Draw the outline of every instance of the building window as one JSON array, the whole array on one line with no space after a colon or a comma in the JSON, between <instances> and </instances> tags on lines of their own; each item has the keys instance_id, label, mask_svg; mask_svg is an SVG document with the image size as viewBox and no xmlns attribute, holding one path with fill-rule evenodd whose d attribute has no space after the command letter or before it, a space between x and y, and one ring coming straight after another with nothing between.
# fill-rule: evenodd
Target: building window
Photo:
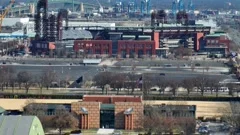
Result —
<instances>
[{"instance_id":1,"label":"building window","mask_svg":"<svg viewBox=\"0 0 240 135\"><path fill-rule=\"evenodd\" d=\"M136 44L135 47L136 48L142 49L144 45Z\"/></svg>"},{"instance_id":2,"label":"building window","mask_svg":"<svg viewBox=\"0 0 240 135\"><path fill-rule=\"evenodd\" d=\"M147 50L148 49L151 49L153 47L150 45L146 45Z\"/></svg>"},{"instance_id":3,"label":"building window","mask_svg":"<svg viewBox=\"0 0 240 135\"><path fill-rule=\"evenodd\" d=\"M126 49L126 45L122 45L121 47L122 49Z\"/></svg>"},{"instance_id":4,"label":"building window","mask_svg":"<svg viewBox=\"0 0 240 135\"><path fill-rule=\"evenodd\" d=\"M134 49L134 45L130 44L132 45L129 45L130 50L131 49Z\"/></svg>"},{"instance_id":5,"label":"building window","mask_svg":"<svg viewBox=\"0 0 240 135\"><path fill-rule=\"evenodd\" d=\"M105 50L105 54L108 54L109 50L107 50L109 49Z\"/></svg>"},{"instance_id":6,"label":"building window","mask_svg":"<svg viewBox=\"0 0 240 135\"><path fill-rule=\"evenodd\" d=\"M217 40L214 42L217 44L220 42Z\"/></svg>"},{"instance_id":7,"label":"building window","mask_svg":"<svg viewBox=\"0 0 240 135\"><path fill-rule=\"evenodd\" d=\"M211 40L211 44L214 44L215 40Z\"/></svg>"},{"instance_id":8,"label":"building window","mask_svg":"<svg viewBox=\"0 0 240 135\"><path fill-rule=\"evenodd\" d=\"M47 111L47 115L55 115L55 110L53 109L48 109Z\"/></svg>"}]
</instances>

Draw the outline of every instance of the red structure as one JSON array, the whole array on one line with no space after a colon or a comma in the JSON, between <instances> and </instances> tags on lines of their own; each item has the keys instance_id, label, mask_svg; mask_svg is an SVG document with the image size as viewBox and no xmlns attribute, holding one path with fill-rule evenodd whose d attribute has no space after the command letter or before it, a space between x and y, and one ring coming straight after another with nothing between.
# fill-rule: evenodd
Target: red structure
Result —
<instances>
[{"instance_id":1,"label":"red structure","mask_svg":"<svg viewBox=\"0 0 240 135\"><path fill-rule=\"evenodd\" d=\"M104 127L109 128L120 129L133 130L142 128L142 119L144 116L143 111L144 113L144 107L141 96L121 96L115 95L111 96L107 95L84 95L83 97L83 101L71 103L71 111L78 115L80 118L80 128L83 129L96 129Z\"/></svg>"},{"instance_id":2,"label":"red structure","mask_svg":"<svg viewBox=\"0 0 240 135\"><path fill-rule=\"evenodd\" d=\"M156 54L156 48L158 47L155 45L160 43L158 42L153 41L137 40L119 40L117 43L117 55L120 57L132 57L136 56L140 57L145 55L152 56ZM87 54L92 54L107 55L111 56L112 54L112 41L110 40L76 40L74 43L74 50L77 52L81 50L82 50ZM157 35L159 34L154 34L155 37L159 36Z\"/></svg>"},{"instance_id":3,"label":"red structure","mask_svg":"<svg viewBox=\"0 0 240 135\"><path fill-rule=\"evenodd\" d=\"M160 33L158 32L153 32L153 39L155 43L155 48L159 48L160 46L159 47L159 43L160 39L159 41L160 36Z\"/></svg>"},{"instance_id":4,"label":"red structure","mask_svg":"<svg viewBox=\"0 0 240 135\"><path fill-rule=\"evenodd\" d=\"M112 53L112 41L110 40L78 40L74 41L74 49L76 52L80 50L82 50L87 54L95 54L106 55L110 55L111 57Z\"/></svg>"},{"instance_id":5,"label":"red structure","mask_svg":"<svg viewBox=\"0 0 240 135\"><path fill-rule=\"evenodd\" d=\"M137 55L139 57L145 55L147 55L152 56L156 54L155 42L153 41L146 41L140 40L142 41L136 40L119 40L118 43L118 55L122 57L134 57L134 55Z\"/></svg>"},{"instance_id":6,"label":"red structure","mask_svg":"<svg viewBox=\"0 0 240 135\"><path fill-rule=\"evenodd\" d=\"M204 33L197 33L196 36L195 41L196 39L195 44L195 50L198 51L200 50L200 42L203 38L204 37Z\"/></svg>"},{"instance_id":7,"label":"red structure","mask_svg":"<svg viewBox=\"0 0 240 135\"><path fill-rule=\"evenodd\" d=\"M138 96L135 97L131 96L107 96L91 95L86 95L84 96L83 97L83 101L86 102L100 102L106 104L114 104L116 102L142 102L142 97Z\"/></svg>"},{"instance_id":8,"label":"red structure","mask_svg":"<svg viewBox=\"0 0 240 135\"><path fill-rule=\"evenodd\" d=\"M134 125L133 124L133 115L131 114L126 114L124 115L125 119L125 130L133 130Z\"/></svg>"},{"instance_id":9,"label":"red structure","mask_svg":"<svg viewBox=\"0 0 240 135\"><path fill-rule=\"evenodd\" d=\"M207 35L205 41L206 39L206 47L222 48L225 48L226 53L229 53L230 49L229 50L230 45L230 41L226 35L224 34L213 34L211 35Z\"/></svg>"}]
</instances>

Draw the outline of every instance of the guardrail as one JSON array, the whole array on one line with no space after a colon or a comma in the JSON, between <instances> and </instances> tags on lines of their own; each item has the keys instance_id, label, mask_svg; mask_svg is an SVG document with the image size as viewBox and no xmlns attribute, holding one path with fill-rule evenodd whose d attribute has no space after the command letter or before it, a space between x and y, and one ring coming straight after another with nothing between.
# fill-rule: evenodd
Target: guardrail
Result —
<instances>
[{"instance_id":1,"label":"guardrail","mask_svg":"<svg viewBox=\"0 0 240 135\"><path fill-rule=\"evenodd\" d=\"M169 100L184 101L210 101L229 102L233 101L231 102L240 102L240 97L214 97L200 96L184 97L171 97L155 96L144 96L144 100Z\"/></svg>"},{"instance_id":2,"label":"guardrail","mask_svg":"<svg viewBox=\"0 0 240 135\"><path fill-rule=\"evenodd\" d=\"M38 94L11 94L1 93L0 96L0 98L4 98L17 99L82 99L83 97L83 95L60 95L62 94L54 95Z\"/></svg>"}]
</instances>

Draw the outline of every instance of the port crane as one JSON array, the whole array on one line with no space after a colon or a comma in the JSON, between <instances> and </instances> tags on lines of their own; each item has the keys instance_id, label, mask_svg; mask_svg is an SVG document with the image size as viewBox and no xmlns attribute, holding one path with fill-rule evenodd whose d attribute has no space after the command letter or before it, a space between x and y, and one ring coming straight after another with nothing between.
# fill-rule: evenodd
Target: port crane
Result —
<instances>
[{"instance_id":1,"label":"port crane","mask_svg":"<svg viewBox=\"0 0 240 135\"><path fill-rule=\"evenodd\" d=\"M103 9L104 11L103 7L99 1L100 0L96 0L99 6L99 13L103 13Z\"/></svg>"},{"instance_id":2,"label":"port crane","mask_svg":"<svg viewBox=\"0 0 240 135\"><path fill-rule=\"evenodd\" d=\"M3 21L6 16L11 8L15 1L16 0L11 0L9 5L1 12L0 17L0 31L1 33L2 23Z\"/></svg>"}]
</instances>

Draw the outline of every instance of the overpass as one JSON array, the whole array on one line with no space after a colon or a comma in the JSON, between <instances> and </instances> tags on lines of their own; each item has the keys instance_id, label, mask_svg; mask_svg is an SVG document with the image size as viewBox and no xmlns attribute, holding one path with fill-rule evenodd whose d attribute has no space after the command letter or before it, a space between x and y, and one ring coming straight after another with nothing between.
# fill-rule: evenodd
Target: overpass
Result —
<instances>
[{"instance_id":1,"label":"overpass","mask_svg":"<svg viewBox=\"0 0 240 135\"><path fill-rule=\"evenodd\" d=\"M74 12L77 11L86 12L90 12L94 9L98 9L99 7L99 6L94 4L84 3L78 0L48 0L48 5L57 4L64 4L64 7L62 8L69 8L70 6L70 10ZM36 8L37 2L33 2L35 3L26 3L26 5L20 6L18 6L12 7L10 11L9 12L10 17L12 15L20 15L29 13L34 12L34 11Z\"/></svg>"}]
</instances>

